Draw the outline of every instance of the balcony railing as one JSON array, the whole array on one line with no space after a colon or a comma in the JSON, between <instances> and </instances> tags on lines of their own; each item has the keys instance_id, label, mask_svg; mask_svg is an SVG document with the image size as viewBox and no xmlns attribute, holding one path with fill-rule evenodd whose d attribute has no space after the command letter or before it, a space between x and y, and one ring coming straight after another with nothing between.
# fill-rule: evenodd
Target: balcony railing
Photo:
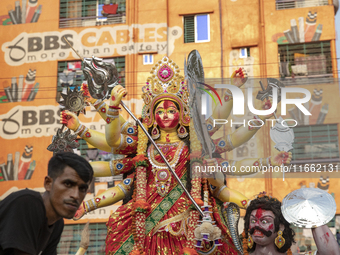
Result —
<instances>
[{"instance_id":1,"label":"balcony railing","mask_svg":"<svg viewBox=\"0 0 340 255\"><path fill-rule=\"evenodd\" d=\"M289 62L280 62L280 70L281 76L305 76L309 75L332 74L332 63L330 57L323 54L318 55L312 55L304 57L294 57L294 59Z\"/></svg>"},{"instance_id":2,"label":"balcony railing","mask_svg":"<svg viewBox=\"0 0 340 255\"><path fill-rule=\"evenodd\" d=\"M291 85L316 84L317 83L330 83L334 81L333 76L331 62L330 65L323 54L319 56L312 56L300 59L296 58L294 63L280 62L280 76L284 84L288 86Z\"/></svg>"},{"instance_id":3,"label":"balcony railing","mask_svg":"<svg viewBox=\"0 0 340 255\"><path fill-rule=\"evenodd\" d=\"M286 44L278 45L279 61L279 68L280 76L287 84L284 85L297 85L323 83L328 83L333 81L332 52L331 53L330 41L315 41L311 42L303 43Z\"/></svg>"},{"instance_id":4,"label":"balcony railing","mask_svg":"<svg viewBox=\"0 0 340 255\"><path fill-rule=\"evenodd\" d=\"M126 23L126 15L124 12L123 14L119 14L109 15L107 17L101 16L80 17L76 18L61 18L59 22L59 28L80 27L97 26L114 24L125 23Z\"/></svg>"},{"instance_id":5,"label":"balcony railing","mask_svg":"<svg viewBox=\"0 0 340 255\"><path fill-rule=\"evenodd\" d=\"M285 77L281 77L280 80L285 86L299 86L306 85L321 84L334 83L335 81L335 77L334 79L333 74L324 74L322 75L309 75L305 76Z\"/></svg>"},{"instance_id":6,"label":"balcony railing","mask_svg":"<svg viewBox=\"0 0 340 255\"><path fill-rule=\"evenodd\" d=\"M328 5L328 0L276 0L276 10L288 9L299 8L311 7L322 6Z\"/></svg>"},{"instance_id":7,"label":"balcony railing","mask_svg":"<svg viewBox=\"0 0 340 255\"><path fill-rule=\"evenodd\" d=\"M315 55L303 57L295 57L293 61L289 62L280 61L280 76L284 82L286 86L293 85L297 85L321 83L329 83L333 81L332 65L330 57L321 54L319 55Z\"/></svg>"}]
</instances>

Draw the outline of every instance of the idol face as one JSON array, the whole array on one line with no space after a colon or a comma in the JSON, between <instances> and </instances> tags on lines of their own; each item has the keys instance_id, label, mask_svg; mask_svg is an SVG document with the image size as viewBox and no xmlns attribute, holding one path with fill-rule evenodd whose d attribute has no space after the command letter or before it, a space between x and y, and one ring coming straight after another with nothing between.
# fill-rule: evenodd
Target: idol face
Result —
<instances>
[{"instance_id":1,"label":"idol face","mask_svg":"<svg viewBox=\"0 0 340 255\"><path fill-rule=\"evenodd\" d=\"M277 237L277 233L275 231L275 226L274 222L275 216L273 212L269 210L262 210L261 208L251 211L249 227L250 228L249 233L251 234L253 241L257 244L264 246L274 243L275 238Z\"/></svg>"},{"instance_id":2,"label":"idol face","mask_svg":"<svg viewBox=\"0 0 340 255\"><path fill-rule=\"evenodd\" d=\"M176 128L179 122L179 111L176 106L172 101L166 100L160 103L157 107L155 111L155 118L156 122L161 129L166 130L170 130Z\"/></svg>"}]
</instances>

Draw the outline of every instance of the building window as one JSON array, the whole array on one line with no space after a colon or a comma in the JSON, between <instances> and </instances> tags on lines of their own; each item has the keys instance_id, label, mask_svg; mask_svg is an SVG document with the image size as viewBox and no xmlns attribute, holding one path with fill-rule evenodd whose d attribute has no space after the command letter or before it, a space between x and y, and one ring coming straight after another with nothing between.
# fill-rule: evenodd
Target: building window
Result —
<instances>
[{"instance_id":1,"label":"building window","mask_svg":"<svg viewBox=\"0 0 340 255\"><path fill-rule=\"evenodd\" d=\"M126 19L126 0L117 0L113 1L107 0L60 0L60 14L59 27L62 28L71 27L92 26L96 26L113 24L120 23L125 23Z\"/></svg>"},{"instance_id":2,"label":"building window","mask_svg":"<svg viewBox=\"0 0 340 255\"><path fill-rule=\"evenodd\" d=\"M294 143L293 145L294 149L292 153L292 159L293 163L311 163L334 162L339 162L339 151L338 130L336 124L325 124L322 125L297 126L293 128L295 137Z\"/></svg>"},{"instance_id":3,"label":"building window","mask_svg":"<svg viewBox=\"0 0 340 255\"><path fill-rule=\"evenodd\" d=\"M60 241L57 247L57 254L75 254L79 248L81 237L81 233L84 227L84 224L74 224L70 225L65 225L61 237ZM105 254L105 241L107 234L107 228L105 223L92 223L89 225L90 229L90 241L89 246L87 250L87 254Z\"/></svg>"},{"instance_id":4,"label":"building window","mask_svg":"<svg viewBox=\"0 0 340 255\"><path fill-rule=\"evenodd\" d=\"M153 64L153 54L144 54L143 57L143 63L144 65Z\"/></svg>"},{"instance_id":5,"label":"building window","mask_svg":"<svg viewBox=\"0 0 340 255\"><path fill-rule=\"evenodd\" d=\"M298 44L291 44L279 45L278 49L280 65L280 76L285 77L294 76L296 79L300 76L332 76L332 65L331 52L330 41L321 41L317 42L314 42Z\"/></svg>"},{"instance_id":6,"label":"building window","mask_svg":"<svg viewBox=\"0 0 340 255\"><path fill-rule=\"evenodd\" d=\"M250 49L249 47L247 48L240 48L239 52L240 50L240 56L238 57L242 58L245 58L250 57Z\"/></svg>"},{"instance_id":7,"label":"building window","mask_svg":"<svg viewBox=\"0 0 340 255\"><path fill-rule=\"evenodd\" d=\"M201 14L203 15L184 16L184 41L185 43L198 42L209 42L210 40L210 18L209 14Z\"/></svg>"},{"instance_id":8,"label":"building window","mask_svg":"<svg viewBox=\"0 0 340 255\"><path fill-rule=\"evenodd\" d=\"M102 3L97 2L97 6L96 10L97 10L96 14L97 18L97 21L106 21L107 19L107 18L103 9L104 4L100 4Z\"/></svg>"},{"instance_id":9,"label":"building window","mask_svg":"<svg viewBox=\"0 0 340 255\"><path fill-rule=\"evenodd\" d=\"M328 0L297 0L299 1L293 0L276 0L276 10L289 9L296 8L300 8L311 7L328 5Z\"/></svg>"},{"instance_id":10,"label":"building window","mask_svg":"<svg viewBox=\"0 0 340 255\"><path fill-rule=\"evenodd\" d=\"M58 75L57 94L56 99L58 103L61 98L60 92L66 94L67 86L73 90L75 86L80 86L84 80L82 69L82 61L59 61L58 64ZM105 62L113 62L117 69L119 76L119 84L125 87L125 57L117 57L113 58L102 59Z\"/></svg>"}]
</instances>

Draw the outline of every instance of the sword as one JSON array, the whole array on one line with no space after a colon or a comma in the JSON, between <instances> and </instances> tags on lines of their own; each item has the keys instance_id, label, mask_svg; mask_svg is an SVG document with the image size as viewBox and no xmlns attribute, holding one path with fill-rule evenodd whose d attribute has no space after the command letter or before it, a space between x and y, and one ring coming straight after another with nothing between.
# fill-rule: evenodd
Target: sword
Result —
<instances>
[{"instance_id":1,"label":"sword","mask_svg":"<svg viewBox=\"0 0 340 255\"><path fill-rule=\"evenodd\" d=\"M201 109L200 106L205 107L207 106L202 104L202 96L203 94L201 88L204 83L204 73L202 60L198 50L194 50L189 53L187 61L184 62L185 68L185 77L188 82L190 109L191 116L193 121L195 130L198 138L202 146L203 151L202 156L208 155L212 159L212 154L215 150L215 146L211 139L207 129L205 118L201 113Z\"/></svg>"}]
</instances>

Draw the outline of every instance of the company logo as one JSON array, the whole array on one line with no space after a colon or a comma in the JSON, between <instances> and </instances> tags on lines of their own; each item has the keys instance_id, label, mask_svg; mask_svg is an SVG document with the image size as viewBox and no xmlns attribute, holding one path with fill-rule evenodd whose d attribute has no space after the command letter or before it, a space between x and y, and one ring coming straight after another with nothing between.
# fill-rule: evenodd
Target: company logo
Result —
<instances>
[{"instance_id":1,"label":"company logo","mask_svg":"<svg viewBox=\"0 0 340 255\"><path fill-rule=\"evenodd\" d=\"M9 110L7 113L0 115L0 137L7 140L21 138L39 137L55 135L58 129L62 126L60 123L60 115L61 107L52 105L32 106L22 106L18 105ZM103 133L105 132L105 128L106 122L98 115L96 111L91 111L89 106L86 111L86 115L79 115L79 121L91 129ZM141 109L143 105L143 99L131 99L124 101L129 109ZM134 120L130 117L128 121Z\"/></svg>"},{"instance_id":2,"label":"company logo","mask_svg":"<svg viewBox=\"0 0 340 255\"><path fill-rule=\"evenodd\" d=\"M17 106L11 109L7 113L0 115L0 137L4 139L11 139L22 138L37 137L50 136L55 135L56 131L62 126L59 121L60 117L60 107L51 105L44 105L42 106ZM95 112L87 111L87 115L86 118L82 118L80 122L85 122L88 127L94 130L100 131L105 130L105 126L104 122L92 122L96 118L90 114L95 115Z\"/></svg>"},{"instance_id":3,"label":"company logo","mask_svg":"<svg viewBox=\"0 0 340 255\"><path fill-rule=\"evenodd\" d=\"M5 54L5 62L9 65L16 66L28 63L68 59L70 52L74 58L78 60L78 56L72 50L63 38L64 36L76 50L84 57L91 57L92 55L104 57L111 56L116 52L120 55L136 54L140 52L146 52L156 51L160 54L167 54L171 55L175 47L175 40L182 36L182 28L176 26L167 28L166 23L151 23L142 25L136 24L130 26L124 25L111 27L107 26L100 28L89 28L82 30L79 34L74 30L53 31L41 33L21 33L13 40L2 45L2 50ZM167 31L170 37L168 38Z\"/></svg>"},{"instance_id":4,"label":"company logo","mask_svg":"<svg viewBox=\"0 0 340 255\"><path fill-rule=\"evenodd\" d=\"M222 107L222 102L220 97L216 90L211 86L207 84L199 82L201 84L205 86L211 90L212 90L219 100ZM211 97L215 104L216 106L217 104L217 103L214 97L213 96L208 90L198 87L200 89L205 92Z\"/></svg>"},{"instance_id":5,"label":"company logo","mask_svg":"<svg viewBox=\"0 0 340 255\"><path fill-rule=\"evenodd\" d=\"M303 104L310 101L311 97L311 94L309 90L302 88L284 87L280 89L281 95L281 115L283 116L287 115L287 105L290 104L294 105L305 115L311 115L311 113L307 110ZM225 84L220 85L215 85L215 88L221 88L230 90L233 96L233 115L245 115L245 102L244 95L242 91L239 87L233 85ZM260 116L264 116L272 114L276 111L278 102L278 88L274 87L273 86L272 95L273 100L271 108L266 110L259 110L255 109L253 99L253 88L249 87L251 88L246 88L248 97L247 104L249 111L254 114ZM212 115L209 114L207 109L212 109L211 104L206 99L206 94L203 94L202 97L201 114L206 116L206 119ZM252 128L258 128L264 125L264 121L260 119L256 118L248 121L248 126ZM299 93L304 94L304 98L297 98L291 99L287 98L287 93ZM220 124L227 124L229 120L223 119L214 119L213 126ZM282 120L282 125L289 127L285 123L288 121L295 122L295 127L298 122L293 119ZM231 125L237 125L241 124L245 126L246 119L242 122L233 122L233 120L230 120ZM210 92L204 89L200 89L208 93L215 103L217 105L216 101ZM217 92L215 89L208 85L204 84L206 86L216 94L218 95ZM272 121L272 127L275 120L269 119L265 121ZM254 125L251 123L259 123L259 125ZM222 106L222 103L219 96L218 97Z\"/></svg>"},{"instance_id":6,"label":"company logo","mask_svg":"<svg viewBox=\"0 0 340 255\"><path fill-rule=\"evenodd\" d=\"M303 104L309 102L311 98L311 94L309 90L302 88L283 87L285 88L281 88L281 115L287 115L287 105L292 104L296 106L304 115L311 115L311 113L307 110ZM218 85L218 88L222 88L230 90L233 96L233 115L244 115L245 113L244 103L245 101L243 93L241 89L236 86L227 84ZM247 105L250 112L256 115L269 115L275 112L277 108L278 89L274 87L272 99L273 97L272 108L265 110L259 110L255 109L253 101L253 88L246 88L247 91L248 99ZM306 96L303 98L299 98L291 99L287 98L287 93L301 93ZM202 114L204 114L203 110L206 106L204 100L202 100ZM217 93L215 89L214 88L214 93ZM211 86L208 87L212 88Z\"/></svg>"}]
</instances>

